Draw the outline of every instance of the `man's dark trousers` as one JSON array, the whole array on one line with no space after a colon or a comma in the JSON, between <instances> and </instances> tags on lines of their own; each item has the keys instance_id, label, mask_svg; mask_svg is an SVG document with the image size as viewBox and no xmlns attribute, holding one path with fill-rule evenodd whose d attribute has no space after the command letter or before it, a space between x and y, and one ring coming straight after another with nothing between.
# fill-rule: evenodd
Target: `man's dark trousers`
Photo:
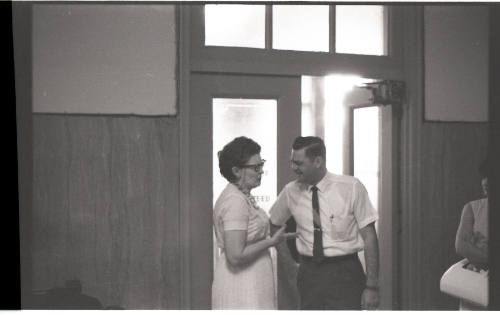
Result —
<instances>
[{"instance_id":1,"label":"man's dark trousers","mask_svg":"<svg viewBox=\"0 0 500 315\"><path fill-rule=\"evenodd\" d=\"M328 257L320 263L314 262L311 257L301 256L301 260L298 272L297 283L301 301L301 310L361 310L361 296L365 286L366 278L357 253L351 255L336 257Z\"/></svg>"}]
</instances>

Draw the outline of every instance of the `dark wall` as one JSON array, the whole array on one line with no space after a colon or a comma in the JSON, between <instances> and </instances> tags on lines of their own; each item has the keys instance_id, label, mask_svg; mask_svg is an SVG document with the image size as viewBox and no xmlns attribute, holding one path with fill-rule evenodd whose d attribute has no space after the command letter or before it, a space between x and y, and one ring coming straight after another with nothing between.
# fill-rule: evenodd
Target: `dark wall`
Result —
<instances>
[{"instance_id":1,"label":"dark wall","mask_svg":"<svg viewBox=\"0 0 500 315\"><path fill-rule=\"evenodd\" d=\"M51 115L33 114L32 83L31 3L13 3L13 13L16 83L17 139L19 158L19 207L21 246L22 308L98 308L103 307L137 309L179 309L180 305L179 172L179 121L177 117L150 117L95 115Z\"/></svg>"},{"instance_id":2,"label":"dark wall","mask_svg":"<svg viewBox=\"0 0 500 315\"><path fill-rule=\"evenodd\" d=\"M488 177L489 189L489 209L491 209L489 215L489 244L490 248L499 248L500 244L500 229L497 228L500 223L500 166L498 162L500 159L500 129L500 91L498 88L500 85L500 6L497 2L495 5L490 7L490 56L489 60L490 64L490 80L489 84L490 90L490 102L489 110L491 122L489 128L488 141L489 139L489 153L491 160L497 162L493 166ZM500 252L490 250L489 255L490 275L489 290L489 294L490 301L489 310L500 310Z\"/></svg>"},{"instance_id":3,"label":"dark wall","mask_svg":"<svg viewBox=\"0 0 500 315\"><path fill-rule=\"evenodd\" d=\"M469 201L482 198L481 177L478 172L478 166L485 157L487 150L487 123L423 123L422 129L421 174L421 194L422 198L420 220L416 222L422 230L421 249L420 260L423 278L422 289L422 306L426 309L458 309L458 301L440 292L439 287L439 280L445 271L454 263L462 259L455 252L455 237L463 207Z\"/></svg>"},{"instance_id":4,"label":"dark wall","mask_svg":"<svg viewBox=\"0 0 500 315\"><path fill-rule=\"evenodd\" d=\"M129 309L179 309L180 268L179 263L179 185L178 121L174 118L157 118L45 115L34 115L33 128L34 158L33 175L32 260L30 266L33 271L32 287L35 291L61 286L68 280L78 279L82 282L83 292L98 299L105 306L115 305Z\"/></svg>"},{"instance_id":5,"label":"dark wall","mask_svg":"<svg viewBox=\"0 0 500 315\"><path fill-rule=\"evenodd\" d=\"M401 197L400 286L400 308L407 310L458 310L458 300L441 293L439 289L439 282L442 275L449 266L461 258L455 254L454 241L463 206L467 202L481 197L480 177L477 171L478 165L486 155L488 142L488 123L448 122L424 121L424 70L422 6L409 6L405 8L407 16L405 27L406 38L405 49L405 68L408 98L403 116L401 143L401 179L402 193Z\"/></svg>"}]
</instances>

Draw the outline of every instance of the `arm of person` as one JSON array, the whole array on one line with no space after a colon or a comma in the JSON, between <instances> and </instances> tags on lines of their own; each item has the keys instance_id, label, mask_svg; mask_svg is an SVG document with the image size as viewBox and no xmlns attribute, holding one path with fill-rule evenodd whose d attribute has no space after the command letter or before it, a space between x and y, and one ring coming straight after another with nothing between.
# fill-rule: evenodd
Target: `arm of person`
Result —
<instances>
[{"instance_id":1,"label":"arm of person","mask_svg":"<svg viewBox=\"0 0 500 315\"><path fill-rule=\"evenodd\" d=\"M273 224L272 219L271 221L271 217L269 220L270 226L270 234L273 235L283 226Z\"/></svg>"},{"instance_id":2,"label":"arm of person","mask_svg":"<svg viewBox=\"0 0 500 315\"><path fill-rule=\"evenodd\" d=\"M273 235L279 228L285 224L287 220L291 217L291 213L288 206L288 196L285 187L280 193L269 211L270 217L269 221L271 228L271 235Z\"/></svg>"},{"instance_id":3,"label":"arm of person","mask_svg":"<svg viewBox=\"0 0 500 315\"><path fill-rule=\"evenodd\" d=\"M378 241L373 221L372 222L359 230L365 244L364 250L366 267L366 289L363 291L361 304L363 309L372 310L377 308L379 304L378 277L379 267L379 256Z\"/></svg>"},{"instance_id":4,"label":"arm of person","mask_svg":"<svg viewBox=\"0 0 500 315\"><path fill-rule=\"evenodd\" d=\"M377 308L379 304L378 279L379 265L379 254L378 241L374 223L378 216L369 199L368 192L362 183L358 179L353 186L353 212L359 227L360 234L364 242L364 248L366 271L366 286L363 292L361 302L362 309L367 309L371 310Z\"/></svg>"},{"instance_id":5,"label":"arm of person","mask_svg":"<svg viewBox=\"0 0 500 315\"><path fill-rule=\"evenodd\" d=\"M229 199L221 206L224 210L222 212L223 229L224 247L228 263L234 267L240 266L248 263L256 259L262 252L284 240L289 234L285 233L285 226L279 228L271 238L267 238L252 244L246 244L249 215L246 202L243 198L235 197Z\"/></svg>"},{"instance_id":6,"label":"arm of person","mask_svg":"<svg viewBox=\"0 0 500 315\"><path fill-rule=\"evenodd\" d=\"M479 267L483 267L487 264L488 260L487 253L487 248L481 248L475 245L474 242L473 228L474 220L473 212L471 207L468 203L464 208L462 212L460 223L456 235L455 246L457 254L466 258L474 265Z\"/></svg>"},{"instance_id":7,"label":"arm of person","mask_svg":"<svg viewBox=\"0 0 500 315\"><path fill-rule=\"evenodd\" d=\"M271 238L267 238L255 243L248 245L246 244L247 232L246 230L232 230L224 231L224 240L226 257L230 265L234 267L239 267L255 260L262 252L286 239L288 237L292 237L291 233L285 233L285 226L281 226Z\"/></svg>"}]
</instances>

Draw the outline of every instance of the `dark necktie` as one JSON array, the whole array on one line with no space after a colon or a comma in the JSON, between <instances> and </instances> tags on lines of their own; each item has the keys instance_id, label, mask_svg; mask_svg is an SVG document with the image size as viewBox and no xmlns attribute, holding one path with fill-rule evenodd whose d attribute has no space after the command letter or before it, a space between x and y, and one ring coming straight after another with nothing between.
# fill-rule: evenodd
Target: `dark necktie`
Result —
<instances>
[{"instance_id":1,"label":"dark necktie","mask_svg":"<svg viewBox=\"0 0 500 315\"><path fill-rule=\"evenodd\" d=\"M323 250L322 233L320 215L319 208L318 189L315 185L311 188L312 192L312 197L313 219L314 230L313 253L313 261L317 262L321 262L323 260L324 256Z\"/></svg>"}]
</instances>

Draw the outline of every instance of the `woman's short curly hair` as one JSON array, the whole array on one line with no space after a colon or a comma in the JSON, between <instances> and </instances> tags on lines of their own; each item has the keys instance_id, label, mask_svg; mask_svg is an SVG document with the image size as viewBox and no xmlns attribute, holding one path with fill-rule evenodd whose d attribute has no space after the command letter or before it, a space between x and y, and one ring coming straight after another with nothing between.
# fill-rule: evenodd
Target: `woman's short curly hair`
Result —
<instances>
[{"instance_id":1,"label":"woman's short curly hair","mask_svg":"<svg viewBox=\"0 0 500 315\"><path fill-rule=\"evenodd\" d=\"M234 139L230 142L225 145L222 150L218 152L219 164L220 173L230 182L234 182L236 179L232 171L233 166L240 167L246 164L251 157L256 154L260 153L261 149L260 145L252 139L242 136Z\"/></svg>"}]
</instances>

